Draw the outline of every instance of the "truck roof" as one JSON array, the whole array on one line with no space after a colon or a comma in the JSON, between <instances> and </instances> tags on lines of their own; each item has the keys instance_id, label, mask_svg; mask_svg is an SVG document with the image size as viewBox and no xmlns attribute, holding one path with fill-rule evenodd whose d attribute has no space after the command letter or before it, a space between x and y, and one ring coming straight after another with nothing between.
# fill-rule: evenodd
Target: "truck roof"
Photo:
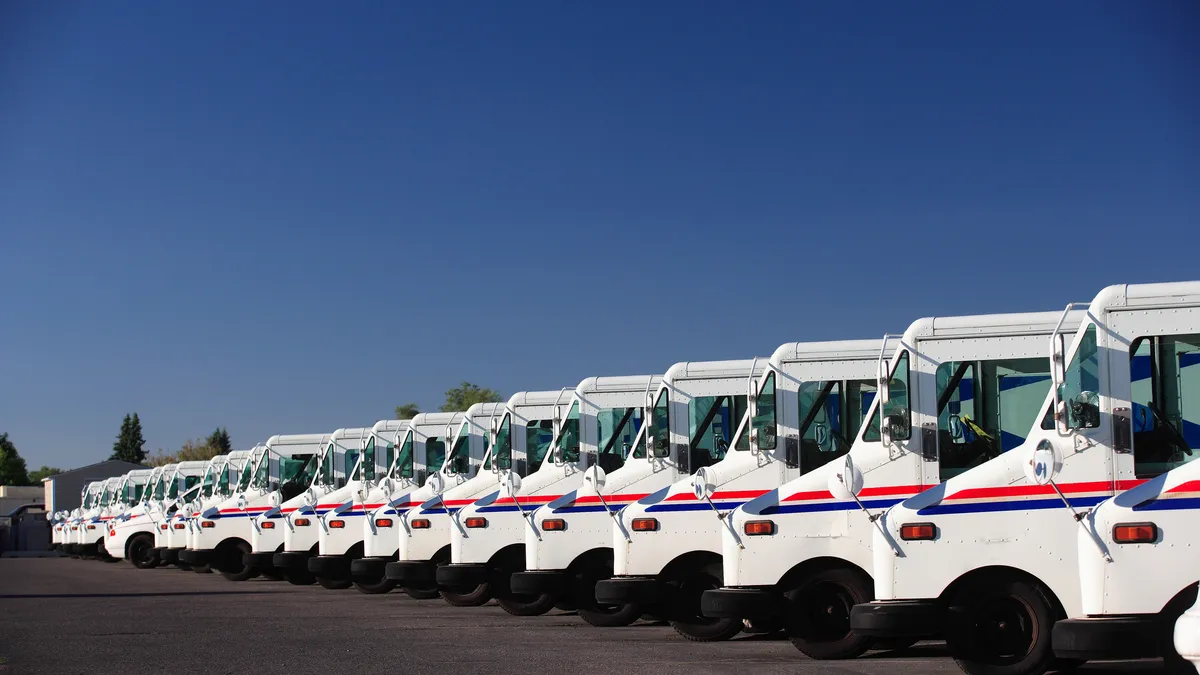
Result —
<instances>
[{"instance_id":1,"label":"truck roof","mask_svg":"<svg viewBox=\"0 0 1200 675\"><path fill-rule=\"evenodd\" d=\"M662 381L662 376L656 375L639 375L635 376L621 376L589 377L580 382L575 389L575 393L582 396L588 393L594 393L628 391L641 391L649 389L652 393Z\"/></svg>"},{"instance_id":2,"label":"truck roof","mask_svg":"<svg viewBox=\"0 0 1200 675\"><path fill-rule=\"evenodd\" d=\"M768 361L767 357L759 357L756 362L751 359L697 362L680 362L673 365L666 373L663 378L664 383L668 383L685 380L730 377L747 377L753 364L755 378L761 373Z\"/></svg>"},{"instance_id":3,"label":"truck roof","mask_svg":"<svg viewBox=\"0 0 1200 675\"><path fill-rule=\"evenodd\" d=\"M1136 307L1140 308L1185 306L1200 305L1200 281L1173 282L1111 285L1101 290L1095 297L1089 306L1092 311L1101 313L1114 309Z\"/></svg>"},{"instance_id":4,"label":"truck roof","mask_svg":"<svg viewBox=\"0 0 1200 675\"><path fill-rule=\"evenodd\" d=\"M883 339L863 339L857 340L822 341L814 342L791 342L780 345L772 355L770 361L777 365L790 362L878 358L883 343Z\"/></svg>"},{"instance_id":5,"label":"truck roof","mask_svg":"<svg viewBox=\"0 0 1200 675\"><path fill-rule=\"evenodd\" d=\"M1050 311L1048 312L1015 313L937 317L929 317L918 319L911 324L904 334L905 341L911 343L918 340L936 338L943 339L959 337L1035 334L1052 331L1063 317L1063 311ZM1082 321L1085 311L1071 311L1063 325L1077 326Z\"/></svg>"},{"instance_id":6,"label":"truck roof","mask_svg":"<svg viewBox=\"0 0 1200 675\"><path fill-rule=\"evenodd\" d=\"M276 435L267 440L266 447L274 449L281 446L296 445L308 445L317 444L322 445L329 440L330 434L293 434L289 435Z\"/></svg>"},{"instance_id":7,"label":"truck roof","mask_svg":"<svg viewBox=\"0 0 1200 675\"><path fill-rule=\"evenodd\" d=\"M507 406L553 405L557 403L569 402L572 394L572 389L564 388L559 390L555 390L524 392L519 392L512 395L507 402Z\"/></svg>"}]
</instances>

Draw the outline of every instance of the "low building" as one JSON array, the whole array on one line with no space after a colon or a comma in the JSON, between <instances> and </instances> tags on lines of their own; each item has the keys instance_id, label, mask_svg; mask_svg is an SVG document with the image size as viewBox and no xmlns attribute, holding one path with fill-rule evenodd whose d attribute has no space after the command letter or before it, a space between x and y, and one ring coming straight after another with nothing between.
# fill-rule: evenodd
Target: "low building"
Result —
<instances>
[{"instance_id":1,"label":"low building","mask_svg":"<svg viewBox=\"0 0 1200 675\"><path fill-rule=\"evenodd\" d=\"M43 504L44 492L42 487L34 486L0 486L0 516L7 514L20 506L27 504Z\"/></svg>"},{"instance_id":2,"label":"low building","mask_svg":"<svg viewBox=\"0 0 1200 675\"><path fill-rule=\"evenodd\" d=\"M122 475L136 469L146 469L146 466L121 460L107 460L67 471L43 479L42 495L46 510L50 513L62 510L71 510L81 505L81 491L87 483Z\"/></svg>"}]
</instances>

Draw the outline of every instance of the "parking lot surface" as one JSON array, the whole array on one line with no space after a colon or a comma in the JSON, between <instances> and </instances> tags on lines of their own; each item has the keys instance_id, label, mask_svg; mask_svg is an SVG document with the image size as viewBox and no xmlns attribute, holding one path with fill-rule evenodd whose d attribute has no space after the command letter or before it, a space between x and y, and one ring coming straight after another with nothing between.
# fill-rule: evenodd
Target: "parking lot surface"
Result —
<instances>
[{"instance_id":1,"label":"parking lot surface","mask_svg":"<svg viewBox=\"0 0 1200 675\"><path fill-rule=\"evenodd\" d=\"M679 638L669 626L649 623L618 629L596 629L566 611L535 618L512 618L496 605L456 609L439 600L416 601L398 592L377 597L257 579L240 583L171 568L136 570L130 564L62 559L0 559L0 673L108 675L146 673L158 675L216 674L443 675L486 673L490 675L616 675L797 674L926 674L960 672L939 643L924 643L904 652L874 653L853 661L819 662L806 659L785 640L746 636L725 643L695 644ZM1156 661L1131 664L1089 664L1076 672L1162 672Z\"/></svg>"}]
</instances>

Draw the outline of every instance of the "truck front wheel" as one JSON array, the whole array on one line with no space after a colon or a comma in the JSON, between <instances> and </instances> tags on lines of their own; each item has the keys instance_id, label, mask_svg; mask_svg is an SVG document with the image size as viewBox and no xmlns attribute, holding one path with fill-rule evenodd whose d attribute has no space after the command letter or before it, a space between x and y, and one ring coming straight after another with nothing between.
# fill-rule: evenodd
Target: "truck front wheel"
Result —
<instances>
[{"instance_id":1,"label":"truck front wheel","mask_svg":"<svg viewBox=\"0 0 1200 675\"><path fill-rule=\"evenodd\" d=\"M672 586L669 610L671 626L682 636L691 641L700 642L711 642L728 640L740 633L744 625L741 619L705 617L701 611L700 600L704 591L723 587L723 573L720 562L706 564L697 568L688 568L680 569L675 578L668 582Z\"/></svg>"},{"instance_id":2,"label":"truck front wheel","mask_svg":"<svg viewBox=\"0 0 1200 675\"><path fill-rule=\"evenodd\" d=\"M221 547L217 554L221 562L218 568L224 578L231 581L244 581L257 576L257 572L254 568L247 565L243 562L244 555L251 551L250 545L243 541L233 541Z\"/></svg>"},{"instance_id":3,"label":"truck front wheel","mask_svg":"<svg viewBox=\"0 0 1200 675\"><path fill-rule=\"evenodd\" d=\"M952 597L948 609L945 634L949 650L961 669L969 675L1040 675L1056 665L1050 636L1056 613L1052 602L1038 585L1024 580L996 580L989 582L969 584Z\"/></svg>"},{"instance_id":4,"label":"truck front wheel","mask_svg":"<svg viewBox=\"0 0 1200 675\"><path fill-rule=\"evenodd\" d=\"M151 555L151 551L153 547L153 540L150 535L142 534L134 536L128 545L127 552L127 556L133 566L138 569L149 569L157 566L158 563L157 558Z\"/></svg>"},{"instance_id":5,"label":"truck front wheel","mask_svg":"<svg viewBox=\"0 0 1200 675\"><path fill-rule=\"evenodd\" d=\"M831 568L807 575L792 588L785 591L785 628L790 640L799 651L814 659L846 659L859 657L873 645L872 638L855 635L850 628L850 611L854 605L869 602L873 599L873 585L871 579L855 570L844 568Z\"/></svg>"}]
</instances>

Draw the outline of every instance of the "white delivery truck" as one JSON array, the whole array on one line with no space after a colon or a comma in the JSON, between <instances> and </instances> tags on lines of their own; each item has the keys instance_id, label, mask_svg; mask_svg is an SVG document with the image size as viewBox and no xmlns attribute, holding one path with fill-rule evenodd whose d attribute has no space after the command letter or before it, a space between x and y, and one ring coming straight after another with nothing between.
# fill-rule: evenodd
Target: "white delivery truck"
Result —
<instances>
[{"instance_id":1,"label":"white delivery truck","mask_svg":"<svg viewBox=\"0 0 1200 675\"><path fill-rule=\"evenodd\" d=\"M439 582L454 575L464 576L455 585L468 585L471 579L489 580L495 593L497 588L509 591L498 598L503 608L516 615L542 614L557 604L570 604L561 585L548 590L536 585L547 573L534 571L534 588L529 591L519 588L519 577L525 574L527 536L537 540L550 533L543 534L532 519L537 509L582 486L584 473L592 465L613 472L622 465L641 425L642 408L647 392L656 390L662 379L657 376L626 376L622 377L592 377L581 381L569 399L564 395L553 413L557 434L548 451L539 444L535 453L529 454L532 472L521 481L502 476L500 490L461 509L459 520L477 525L464 531L451 529L451 564L438 569ZM511 402L499 425L493 444L493 455L503 459L512 443L523 443L528 454L534 429ZM507 473L502 460L491 465Z\"/></svg>"},{"instance_id":2,"label":"white delivery truck","mask_svg":"<svg viewBox=\"0 0 1200 675\"><path fill-rule=\"evenodd\" d=\"M205 509L194 521L193 537L188 549L180 554L182 561L193 565L208 564L230 581L243 581L259 574L263 571L247 565L244 558L251 548L250 540L255 529L254 518L278 505L281 475L290 463L299 461L294 455L313 453L328 437L320 433L290 436L275 436L253 450L250 460L244 465L232 497Z\"/></svg>"},{"instance_id":3,"label":"white delivery truck","mask_svg":"<svg viewBox=\"0 0 1200 675\"><path fill-rule=\"evenodd\" d=\"M363 557L350 562L350 572L356 588L364 593L385 593L396 587L397 581L386 577L386 565L398 558L398 534L400 518L411 509L436 496L434 485L445 486L446 480L427 481L428 472L442 469L450 437L447 430L458 429L466 415L461 412L440 413L420 413L408 421L402 435L395 439L398 450L386 476L372 488L366 500L370 510L362 520Z\"/></svg>"},{"instance_id":4,"label":"white delivery truck","mask_svg":"<svg viewBox=\"0 0 1200 675\"><path fill-rule=\"evenodd\" d=\"M111 502L99 529L101 538L97 545L98 556L111 561L121 560L124 551L108 547L108 541L113 534L113 526L127 519L140 504L151 480L158 474L158 469L132 470L123 476L117 488L116 499Z\"/></svg>"},{"instance_id":5,"label":"white delivery truck","mask_svg":"<svg viewBox=\"0 0 1200 675\"><path fill-rule=\"evenodd\" d=\"M517 615L541 614L553 607L556 599L546 594L521 594L513 592L510 585L511 576L525 568L524 537L525 515L532 515L533 509L561 495L547 493L566 476L566 467L555 469L555 464L579 466L579 417L577 409L562 423L563 405L571 400L571 390L528 392L513 395L501 415L493 419L490 449L479 481L491 480L492 484L476 502L464 505L454 516L457 525L449 529L450 562L436 569L438 587L457 593L467 593L485 586L506 612ZM519 503L511 501L514 494L520 498Z\"/></svg>"},{"instance_id":6,"label":"white delivery truck","mask_svg":"<svg viewBox=\"0 0 1200 675\"><path fill-rule=\"evenodd\" d=\"M411 596L418 599L426 599L442 595L449 603L464 606L482 605L492 598L490 591L485 585L466 593L439 589L435 576L437 567L450 561L450 527L466 527L454 516L461 507L473 502L488 491L498 489L498 478L489 471L480 470L486 458L492 419L504 415L504 403L480 403L471 406L456 429L446 428L446 437L452 439L446 457L440 470L431 474L425 486L433 496L399 517L397 560L388 563L385 569L386 577L393 580Z\"/></svg>"},{"instance_id":7,"label":"white delivery truck","mask_svg":"<svg viewBox=\"0 0 1200 675\"><path fill-rule=\"evenodd\" d=\"M1051 385L1045 347L1060 318L1058 312L926 318L913 322L899 341L884 340L894 354L876 366L876 382L893 382L888 404L861 398L867 422L822 455L818 433L804 432L799 476L734 511L723 533L725 588L704 593L700 609L709 617L780 622L796 647L813 658L850 658L872 647L897 647L896 641L879 643L850 631L850 607L874 597L871 573L874 517L888 506L1019 444L1029 422ZM865 478L860 501L829 488L830 479L843 470L846 454ZM880 437L880 416L901 414L907 422L911 410L914 433L893 434L893 444ZM1077 326L1082 313L1068 317Z\"/></svg>"},{"instance_id":8,"label":"white delivery truck","mask_svg":"<svg viewBox=\"0 0 1200 675\"><path fill-rule=\"evenodd\" d=\"M856 633L885 637L943 634L953 656L967 673L1006 673L1037 674L1059 666L1052 647L1052 626L1057 620L1085 615L1080 585L1078 534L1087 528L1085 510L1149 478L1159 470L1139 462L1130 450L1134 375L1130 365L1142 338L1187 339L1200 333L1200 282L1111 286L1097 294L1067 351L1063 333L1056 331L1051 346L1054 386L1034 416L1029 434L1021 445L891 508L880 521L873 546L876 602L854 606L851 624ZM885 433L902 443L905 416L890 412L885 417ZM860 474L854 466L845 468L846 483L856 488ZM1088 535L1098 554L1116 559L1102 542Z\"/></svg>"},{"instance_id":9,"label":"white delivery truck","mask_svg":"<svg viewBox=\"0 0 1200 675\"><path fill-rule=\"evenodd\" d=\"M105 536L104 548L114 557L128 559L138 569L155 567L158 563L157 558L152 555L154 532L157 528L154 516L158 511L160 499L165 492L166 483L174 473L176 464L168 464L153 468L136 504L111 520Z\"/></svg>"},{"instance_id":10,"label":"white delivery truck","mask_svg":"<svg viewBox=\"0 0 1200 675\"><path fill-rule=\"evenodd\" d=\"M103 485L103 481L93 481L84 485L81 491L81 499L80 506L64 514L56 525L54 532L54 538L55 548L69 555L76 556L75 545L71 536L72 532L77 530L77 526L83 512L87 511L98 501Z\"/></svg>"},{"instance_id":11,"label":"white delivery truck","mask_svg":"<svg viewBox=\"0 0 1200 675\"><path fill-rule=\"evenodd\" d=\"M75 551L80 557L105 559L105 552L102 546L104 529L110 517L108 508L119 498L118 488L124 476L116 476L104 480L98 493L98 497L93 506L82 513L77 527L72 531L75 547Z\"/></svg>"},{"instance_id":12,"label":"white delivery truck","mask_svg":"<svg viewBox=\"0 0 1200 675\"><path fill-rule=\"evenodd\" d=\"M741 505L841 455L856 435L875 391L880 355L884 347L880 340L784 344L775 351L757 382L751 381L748 391L751 424L741 424L719 460L672 484L665 493L626 506L619 517L630 541L617 551L624 556L624 574L618 583L625 584L630 602L635 584L647 598L678 609L667 615L679 624L679 631L690 639L711 641L727 639L741 632L746 619L753 619L755 628L771 628L775 617L706 617L712 621L695 620L703 591L711 588L712 577L690 578L700 570L722 568L722 531L740 543L743 537L733 531L729 515Z\"/></svg>"},{"instance_id":13,"label":"white delivery truck","mask_svg":"<svg viewBox=\"0 0 1200 675\"><path fill-rule=\"evenodd\" d=\"M244 479L247 486L252 476L248 475L252 470L254 459L264 446L260 444L246 451L234 451L228 454L224 472L216 476L218 481L211 495L201 500L193 514L187 521L185 547L175 554L175 560L182 566L198 573L211 573L213 567L208 563L194 563L187 560L191 555L187 552L199 547L206 528L201 528L201 514L236 496L239 491L239 484Z\"/></svg>"},{"instance_id":14,"label":"white delivery truck","mask_svg":"<svg viewBox=\"0 0 1200 675\"><path fill-rule=\"evenodd\" d=\"M210 459L200 484L197 496L189 504L187 508L177 511L173 517L168 533L166 549L159 554L160 560L167 564L173 564L182 569L191 569L198 572L212 571L206 566L194 567L180 560L179 554L188 548L193 536L198 516L207 508L230 497L245 464L251 457L252 451L234 451L226 455L218 455Z\"/></svg>"},{"instance_id":15,"label":"white delivery truck","mask_svg":"<svg viewBox=\"0 0 1200 675\"><path fill-rule=\"evenodd\" d=\"M1128 399L1129 414L1114 419L1112 452L1132 457L1135 480L1147 481L1097 505L1083 521L1077 538L1082 614L1054 624L1053 649L1057 657L1084 660L1134 659L1164 657L1174 671L1192 668L1176 650L1173 641L1177 619L1195 602L1200 566L1200 536L1194 527L1200 510L1200 462L1192 462L1200 445L1200 334L1188 334L1177 322L1177 311L1200 303L1180 296L1174 304L1143 311L1156 328L1146 330L1129 345L1129 397L1118 394L1111 379L1103 392L1115 401ZM1063 517L1049 512L1042 517Z\"/></svg>"},{"instance_id":16,"label":"white delivery truck","mask_svg":"<svg viewBox=\"0 0 1200 675\"><path fill-rule=\"evenodd\" d=\"M268 550L276 550L270 560L280 576L297 585L308 585L318 581L308 569L308 560L317 553L317 532L324 524L321 517L335 506L337 502L325 501L343 489L354 470L371 428L342 428L325 437L323 442L311 445L305 452L304 468L297 470L291 482L298 486L307 481L308 487L286 500L282 500L282 493L274 500L273 508L256 518L255 554L260 554ZM323 586L330 588L347 588L350 583L334 582L328 578L320 580Z\"/></svg>"},{"instance_id":17,"label":"white delivery truck","mask_svg":"<svg viewBox=\"0 0 1200 675\"><path fill-rule=\"evenodd\" d=\"M364 541L363 521L384 504L371 501L377 482L385 479L395 460L398 437L407 436L409 421L383 420L372 427L348 482L344 486L321 499L324 503L336 505L319 517L317 536L318 555L308 558L308 571L326 588L349 587L353 582L350 569L351 561L363 557ZM392 585L390 581L382 579L378 592L390 591ZM366 587L359 585L359 591L368 592Z\"/></svg>"},{"instance_id":18,"label":"white delivery truck","mask_svg":"<svg viewBox=\"0 0 1200 675\"><path fill-rule=\"evenodd\" d=\"M539 509L532 517L542 537L526 536L527 567L532 573L519 576L517 588L562 593L588 623L598 626L620 626L630 624L648 611L671 617L670 608L640 592L640 580L620 579L605 592L604 588L621 569L614 569L615 560L624 560L631 533L621 518L622 510L635 501L660 497L672 484L713 463L725 453L746 410L747 387L765 368L765 360L749 360L677 363L647 391L643 422L623 463L610 473L599 463L586 470L582 485Z\"/></svg>"},{"instance_id":19,"label":"white delivery truck","mask_svg":"<svg viewBox=\"0 0 1200 675\"><path fill-rule=\"evenodd\" d=\"M193 460L181 462L175 465L173 476L166 481L160 494L156 492L155 497L159 504L159 509L155 518L152 545L149 555L158 564L167 564L163 554L169 547L172 525L181 514L185 514L187 510L200 497L202 481L209 469L210 461Z\"/></svg>"}]
</instances>

